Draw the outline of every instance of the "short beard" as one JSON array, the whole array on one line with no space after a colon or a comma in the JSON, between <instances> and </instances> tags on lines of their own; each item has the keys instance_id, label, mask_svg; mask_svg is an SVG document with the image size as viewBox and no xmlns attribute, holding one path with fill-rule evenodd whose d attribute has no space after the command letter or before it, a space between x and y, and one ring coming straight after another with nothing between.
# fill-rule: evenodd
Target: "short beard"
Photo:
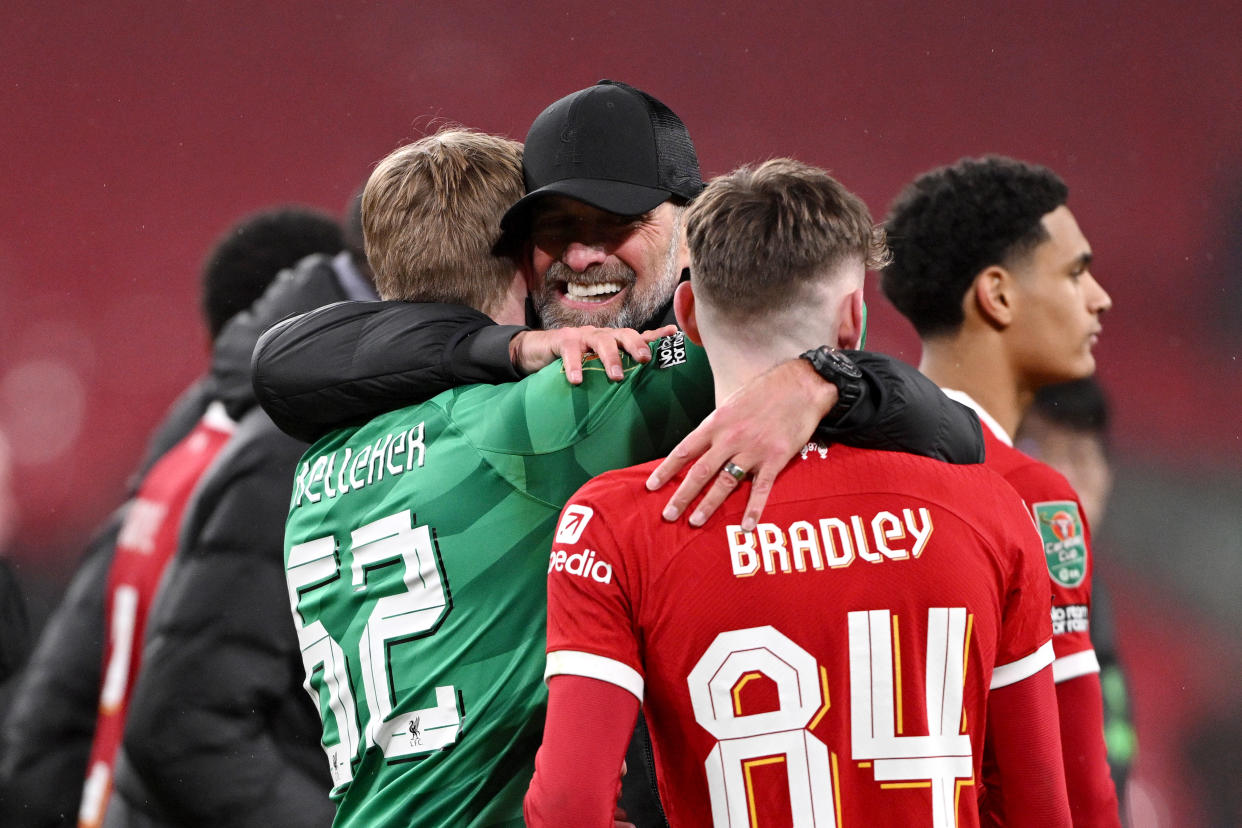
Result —
<instances>
[{"instance_id":1,"label":"short beard","mask_svg":"<svg viewBox=\"0 0 1242 828\"><path fill-rule=\"evenodd\" d=\"M614 282L629 286L629 291L621 306L597 310L569 308L562 304L549 288L549 283L568 282L575 273L561 261L555 261L548 269L538 290L532 291L530 297L544 329L585 326L640 329L643 325L659 325L663 320L654 318L671 299L681 275L676 262L681 229L681 209L675 213L671 243L665 257L663 271L649 284L640 289L634 270L620 261L592 266L584 274L591 283Z\"/></svg>"}]
</instances>

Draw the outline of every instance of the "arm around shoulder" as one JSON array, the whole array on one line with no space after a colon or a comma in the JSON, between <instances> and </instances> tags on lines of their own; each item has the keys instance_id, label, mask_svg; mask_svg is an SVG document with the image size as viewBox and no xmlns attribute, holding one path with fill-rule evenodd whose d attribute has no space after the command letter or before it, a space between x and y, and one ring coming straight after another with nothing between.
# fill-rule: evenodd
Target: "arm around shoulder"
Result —
<instances>
[{"instance_id":1,"label":"arm around shoulder","mask_svg":"<svg viewBox=\"0 0 1242 828\"><path fill-rule=\"evenodd\" d=\"M844 351L862 372L866 390L861 400L847 412L830 411L817 433L829 440L859 447L902 451L960 464L982 463L984 455L982 429L977 417L967 408L949 399L933 382L907 363L884 354L868 351Z\"/></svg>"},{"instance_id":2,"label":"arm around shoulder","mask_svg":"<svg viewBox=\"0 0 1242 828\"><path fill-rule=\"evenodd\" d=\"M496 326L484 313L460 305L381 301L373 302L343 302L320 308L271 328L257 342L252 363L254 391L259 402L283 432L310 443L334 428L367 420L389 409L420 402L459 385L478 382L501 382L519 378L508 358L508 340L522 328Z\"/></svg>"}]
</instances>

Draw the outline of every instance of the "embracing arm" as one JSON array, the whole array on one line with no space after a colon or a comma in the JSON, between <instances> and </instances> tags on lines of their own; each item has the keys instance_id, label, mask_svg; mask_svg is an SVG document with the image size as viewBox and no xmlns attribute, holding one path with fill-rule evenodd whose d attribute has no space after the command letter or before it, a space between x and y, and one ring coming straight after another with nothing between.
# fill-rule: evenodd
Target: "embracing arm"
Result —
<instances>
[{"instance_id":1,"label":"embracing arm","mask_svg":"<svg viewBox=\"0 0 1242 828\"><path fill-rule=\"evenodd\" d=\"M380 301L335 303L275 325L260 337L252 359L254 390L259 403L283 432L309 443L335 428L364 422L389 410L427 400L446 390L466 384L513 382L565 355L569 381L581 382L583 352L596 352L614 380L621 378L620 348L642 362L650 358L647 342L674 329L670 326L641 335L627 329L571 328L554 331L533 331L521 326L496 325L487 315L459 304Z\"/></svg>"},{"instance_id":2,"label":"embracing arm","mask_svg":"<svg viewBox=\"0 0 1242 828\"><path fill-rule=\"evenodd\" d=\"M509 361L509 340L523 327L497 326L484 314L461 305L381 301L373 302L341 302L306 313L271 328L259 340L253 355L253 386L259 402L282 431L308 442L337 427L366 420L383 411L426 400L449 388L476 382L504 382L521 377Z\"/></svg>"},{"instance_id":3,"label":"embracing arm","mask_svg":"<svg viewBox=\"0 0 1242 828\"><path fill-rule=\"evenodd\" d=\"M882 353L865 351L844 351L863 374L866 390L861 400L841 416L829 411L816 434L824 439L857 447L908 452L958 464L981 463L984 458L982 431L977 417L967 408L945 396L938 386L909 364Z\"/></svg>"},{"instance_id":4,"label":"embracing arm","mask_svg":"<svg viewBox=\"0 0 1242 828\"><path fill-rule=\"evenodd\" d=\"M806 360L797 358L781 363L731 395L669 455L650 477L648 489L657 490L690 464L683 482L670 499L663 517L675 521L706 486L712 484L690 517L692 525L701 525L740 483L721 469L728 460L749 473L751 483L743 527L754 528L779 470L812 438L862 447L903 451L958 463L977 463L983 460L982 428L972 411L950 400L919 371L892 357L872 352L846 351L862 373L862 393L847 411L837 411L838 389L820 377Z\"/></svg>"}]
</instances>

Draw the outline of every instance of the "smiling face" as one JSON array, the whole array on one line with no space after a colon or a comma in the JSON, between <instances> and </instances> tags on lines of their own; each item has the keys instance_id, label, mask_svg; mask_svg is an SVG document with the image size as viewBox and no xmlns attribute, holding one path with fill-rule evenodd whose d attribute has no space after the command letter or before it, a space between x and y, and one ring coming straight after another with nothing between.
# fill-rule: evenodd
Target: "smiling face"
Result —
<instances>
[{"instance_id":1,"label":"smiling face","mask_svg":"<svg viewBox=\"0 0 1242 828\"><path fill-rule=\"evenodd\" d=\"M545 329L589 324L601 327L637 327L648 321L669 301L687 260L681 230L680 209L668 201L641 216L625 216L609 213L571 199L557 196L545 199L534 208L531 226L532 270L529 281L531 297Z\"/></svg>"},{"instance_id":2,"label":"smiling face","mask_svg":"<svg viewBox=\"0 0 1242 828\"><path fill-rule=\"evenodd\" d=\"M1068 208L1061 206L1043 216L1041 223L1049 236L1010 269L1015 277L1013 320L1009 334L1015 372L1025 378L1025 384L1033 390L1048 384L1090 376L1096 368L1092 351L1101 330L1100 315L1111 307L1111 298L1090 273L1091 249Z\"/></svg>"}]
</instances>

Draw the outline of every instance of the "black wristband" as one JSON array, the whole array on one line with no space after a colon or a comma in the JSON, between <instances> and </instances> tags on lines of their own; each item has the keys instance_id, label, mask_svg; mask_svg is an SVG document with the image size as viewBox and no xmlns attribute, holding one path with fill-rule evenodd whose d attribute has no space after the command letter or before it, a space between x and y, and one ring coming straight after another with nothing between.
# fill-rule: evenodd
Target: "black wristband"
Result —
<instances>
[{"instance_id":1,"label":"black wristband","mask_svg":"<svg viewBox=\"0 0 1242 828\"><path fill-rule=\"evenodd\" d=\"M862 398L864 391L864 382L862 373L849 357L834 348L827 346L821 346L798 355L803 359L807 360L821 377L837 387L839 396L837 401L824 420L825 425L834 425L847 416L853 407Z\"/></svg>"}]
</instances>

